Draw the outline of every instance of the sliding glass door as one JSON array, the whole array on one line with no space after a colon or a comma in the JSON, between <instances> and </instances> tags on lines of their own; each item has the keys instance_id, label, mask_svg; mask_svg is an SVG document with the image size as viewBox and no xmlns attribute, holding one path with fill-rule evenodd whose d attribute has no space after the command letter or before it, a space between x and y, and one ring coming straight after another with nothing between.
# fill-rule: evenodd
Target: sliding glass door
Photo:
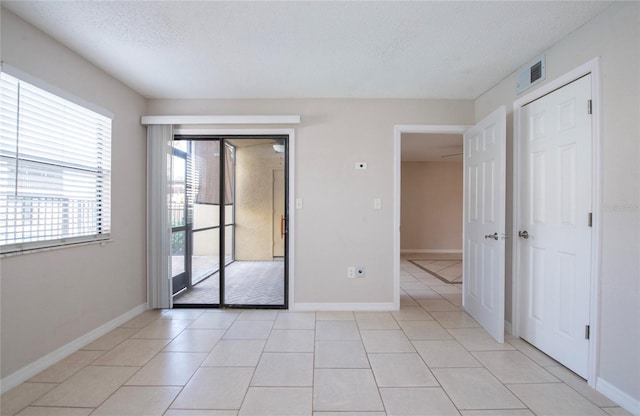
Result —
<instances>
[{"instance_id":1,"label":"sliding glass door","mask_svg":"<svg viewBox=\"0 0 640 416\"><path fill-rule=\"evenodd\" d=\"M176 182L184 176L184 201L183 205L184 221L176 216L174 234L178 240L184 235L184 250L177 243L172 268L177 272L185 268L181 279L174 277L174 307L246 307L285 308L287 284L286 273L286 137L238 137L178 136L174 142L174 152L184 150L185 175L173 171L182 169L181 162L173 162L171 176Z\"/></svg>"}]
</instances>

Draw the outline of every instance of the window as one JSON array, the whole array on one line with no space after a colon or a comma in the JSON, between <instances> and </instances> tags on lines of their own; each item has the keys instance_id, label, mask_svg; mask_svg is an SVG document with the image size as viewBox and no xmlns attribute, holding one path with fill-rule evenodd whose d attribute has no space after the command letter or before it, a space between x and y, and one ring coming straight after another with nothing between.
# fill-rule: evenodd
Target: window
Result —
<instances>
[{"instance_id":1,"label":"window","mask_svg":"<svg viewBox=\"0 0 640 416\"><path fill-rule=\"evenodd\" d=\"M110 224L111 119L2 72L0 76L0 252L8 253L105 239L109 238Z\"/></svg>"}]
</instances>

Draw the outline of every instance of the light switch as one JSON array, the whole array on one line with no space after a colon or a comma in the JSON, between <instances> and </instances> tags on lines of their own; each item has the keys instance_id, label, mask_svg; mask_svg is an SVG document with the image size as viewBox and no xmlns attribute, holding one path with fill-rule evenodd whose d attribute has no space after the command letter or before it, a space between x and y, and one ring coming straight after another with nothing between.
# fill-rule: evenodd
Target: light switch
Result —
<instances>
[{"instance_id":1,"label":"light switch","mask_svg":"<svg viewBox=\"0 0 640 416\"><path fill-rule=\"evenodd\" d=\"M303 202L302 198L296 198L295 203L295 208L298 209L302 209L303 207Z\"/></svg>"},{"instance_id":2,"label":"light switch","mask_svg":"<svg viewBox=\"0 0 640 416\"><path fill-rule=\"evenodd\" d=\"M373 201L373 209L378 210L382 209L381 208L381 199L379 198L375 198Z\"/></svg>"}]
</instances>

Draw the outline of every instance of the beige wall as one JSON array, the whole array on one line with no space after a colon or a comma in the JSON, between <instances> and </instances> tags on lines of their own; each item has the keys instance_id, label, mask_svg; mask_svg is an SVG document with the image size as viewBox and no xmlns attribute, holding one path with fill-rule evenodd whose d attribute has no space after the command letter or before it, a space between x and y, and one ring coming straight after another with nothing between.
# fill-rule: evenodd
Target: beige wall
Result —
<instances>
[{"instance_id":1,"label":"beige wall","mask_svg":"<svg viewBox=\"0 0 640 416\"><path fill-rule=\"evenodd\" d=\"M595 218L602 223L602 269L596 271L600 277L600 329L599 334L600 346L598 377L602 380L635 400L640 401L640 260L640 121L640 2L620 2L614 4L590 22L546 51L546 83L597 57L601 57L602 69L602 150L601 154L602 200L602 219ZM476 120L480 119L502 104L509 109L508 144L513 143L511 106L515 98L515 74L506 79L476 100ZM507 302L507 320L511 320L511 298ZM507 200L511 202L513 184L509 181ZM510 273L507 280L507 296L510 295L511 277ZM512 223L512 214L508 212L508 228ZM509 163L507 178L511 178L512 167Z\"/></svg>"},{"instance_id":2,"label":"beige wall","mask_svg":"<svg viewBox=\"0 0 640 416\"><path fill-rule=\"evenodd\" d=\"M301 114L302 123L295 126L295 183L294 196L303 199L303 209L295 211L294 237L295 241L294 289L295 303L329 303L392 304L394 288L393 251L393 148L394 124L470 124L474 117L473 102L449 100L418 100L285 99L281 100L149 100L148 115L178 114ZM347 266L363 265L366 269L366 277L362 279L346 279ZM367 161L368 170L355 170L355 162ZM373 198L382 199L382 210L373 210ZM270 128L288 128L292 126L266 126Z\"/></svg>"},{"instance_id":3,"label":"beige wall","mask_svg":"<svg viewBox=\"0 0 640 416\"><path fill-rule=\"evenodd\" d=\"M463 162L401 162L401 251L462 251L462 210L463 188Z\"/></svg>"},{"instance_id":4,"label":"beige wall","mask_svg":"<svg viewBox=\"0 0 640 416\"><path fill-rule=\"evenodd\" d=\"M273 260L273 169L283 169L284 158L283 154L277 154L273 149L273 142L260 145L236 148L236 225L235 230L236 244L235 248L236 260Z\"/></svg>"},{"instance_id":5,"label":"beige wall","mask_svg":"<svg viewBox=\"0 0 640 416\"><path fill-rule=\"evenodd\" d=\"M23 21L7 10L2 9L1 24L1 57L3 62L32 75L49 84L110 111L114 114L112 129L112 241L104 246L93 245L1 258L1 374L3 378L96 328L146 302L146 159L145 130L140 124L140 116L144 113L145 99L88 62Z\"/></svg>"}]
</instances>

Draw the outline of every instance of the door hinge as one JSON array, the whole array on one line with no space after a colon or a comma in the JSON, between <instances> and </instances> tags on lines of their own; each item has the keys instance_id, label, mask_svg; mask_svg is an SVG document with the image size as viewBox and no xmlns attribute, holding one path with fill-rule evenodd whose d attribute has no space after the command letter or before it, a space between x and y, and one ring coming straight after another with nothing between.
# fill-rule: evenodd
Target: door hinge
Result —
<instances>
[{"instance_id":1,"label":"door hinge","mask_svg":"<svg viewBox=\"0 0 640 416\"><path fill-rule=\"evenodd\" d=\"M588 213L588 226L591 227L592 227L592 223L593 215L592 213Z\"/></svg>"},{"instance_id":2,"label":"door hinge","mask_svg":"<svg viewBox=\"0 0 640 416\"><path fill-rule=\"evenodd\" d=\"M585 339L589 340L590 338L590 325L585 325Z\"/></svg>"},{"instance_id":3,"label":"door hinge","mask_svg":"<svg viewBox=\"0 0 640 416\"><path fill-rule=\"evenodd\" d=\"M592 113L592 101L590 98L588 101L588 114L591 115Z\"/></svg>"}]
</instances>

